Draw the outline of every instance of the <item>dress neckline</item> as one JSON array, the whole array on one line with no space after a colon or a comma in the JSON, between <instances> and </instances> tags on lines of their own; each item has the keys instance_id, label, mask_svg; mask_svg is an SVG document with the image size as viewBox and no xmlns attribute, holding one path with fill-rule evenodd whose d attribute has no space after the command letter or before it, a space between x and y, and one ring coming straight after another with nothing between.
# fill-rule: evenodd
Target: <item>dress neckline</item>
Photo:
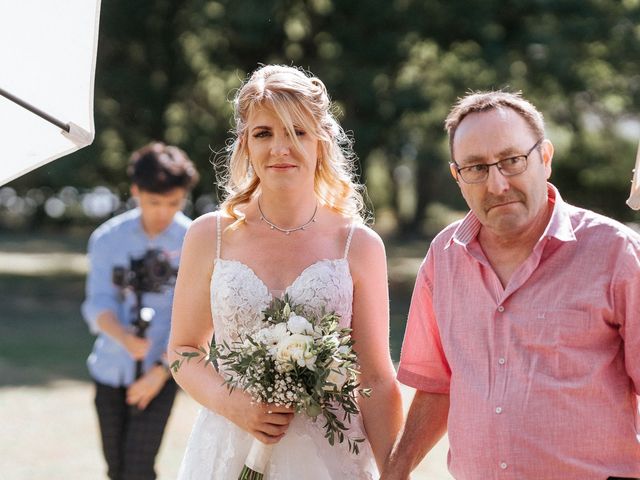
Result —
<instances>
[{"instance_id":1,"label":"dress neckline","mask_svg":"<svg viewBox=\"0 0 640 480\"><path fill-rule=\"evenodd\" d=\"M283 291L284 293L288 293L290 289L294 287L305 275L310 270L322 264L327 263L331 264L348 263L347 258L340 258L338 259L321 259L314 262L304 268L301 272ZM274 298L269 287L257 273L248 265L239 260L218 258L215 259L215 263L224 262L230 264L234 264L239 265L251 274L257 281L261 283L267 291L269 298ZM347 267L347 271L350 277L350 272ZM215 268L214 273L215 275Z\"/></svg>"}]
</instances>

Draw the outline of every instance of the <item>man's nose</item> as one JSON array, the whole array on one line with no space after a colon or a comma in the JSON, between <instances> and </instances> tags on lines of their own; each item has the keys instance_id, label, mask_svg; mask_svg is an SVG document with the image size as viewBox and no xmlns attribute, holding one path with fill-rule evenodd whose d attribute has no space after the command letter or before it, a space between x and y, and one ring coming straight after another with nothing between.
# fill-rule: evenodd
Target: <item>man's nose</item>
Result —
<instances>
[{"instance_id":1,"label":"man's nose","mask_svg":"<svg viewBox=\"0 0 640 480\"><path fill-rule=\"evenodd\" d=\"M497 195L502 194L510 188L510 184L508 180L500 171L496 165L492 165L489 169L488 173L488 177L486 181L487 187L488 192Z\"/></svg>"}]
</instances>

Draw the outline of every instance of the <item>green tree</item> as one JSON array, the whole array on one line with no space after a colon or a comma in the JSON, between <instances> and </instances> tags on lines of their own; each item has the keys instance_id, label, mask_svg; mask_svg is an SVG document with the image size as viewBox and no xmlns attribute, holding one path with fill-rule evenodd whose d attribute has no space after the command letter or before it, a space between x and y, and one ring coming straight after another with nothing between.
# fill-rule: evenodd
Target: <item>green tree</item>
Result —
<instances>
[{"instance_id":1,"label":"green tree","mask_svg":"<svg viewBox=\"0 0 640 480\"><path fill-rule=\"evenodd\" d=\"M625 206L638 131L638 112L640 104L640 68L634 54L640 50L640 0L381 0L359 1L329 0L276 0L269 2L242 0L114 0L103 4L95 100L97 136L94 145L14 182L17 188L48 184L55 189L70 183L79 186L110 185L126 191L125 167L129 151L154 138L182 146L197 164L204 177L196 194L214 189L213 158L224 149L231 125L231 99L241 80L260 63L285 63L310 69L324 81L341 114L343 126L354 133L364 181L371 165L387 179L372 179L373 204L396 211L401 233L419 232L428 205L435 201L465 208L448 171L449 154L442 125L450 106L467 91L502 88L521 90L545 115L550 136L557 148L553 179L568 200L626 219L634 216Z\"/></svg>"}]
</instances>

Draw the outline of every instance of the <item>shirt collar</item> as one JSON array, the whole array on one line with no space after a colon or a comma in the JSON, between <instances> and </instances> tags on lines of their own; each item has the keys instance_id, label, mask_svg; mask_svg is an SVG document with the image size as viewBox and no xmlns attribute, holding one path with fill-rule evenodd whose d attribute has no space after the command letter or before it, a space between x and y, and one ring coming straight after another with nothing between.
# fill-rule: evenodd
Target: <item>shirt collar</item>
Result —
<instances>
[{"instance_id":1,"label":"shirt collar","mask_svg":"<svg viewBox=\"0 0 640 480\"><path fill-rule=\"evenodd\" d=\"M541 238L552 237L564 242L572 241L576 240L575 234L569 213L569 206L562 198L556 187L550 183L547 183L548 201L553 207L551 218ZM466 248L472 241L476 239L482 225L473 212L470 210L457 227L452 236L443 248L448 249L453 242Z\"/></svg>"},{"instance_id":2,"label":"shirt collar","mask_svg":"<svg viewBox=\"0 0 640 480\"><path fill-rule=\"evenodd\" d=\"M553 213L542 237L552 237L563 242L575 241L576 237L570 215L570 207L562 198L556 187L550 183L547 183L549 202L553 204Z\"/></svg>"}]
</instances>

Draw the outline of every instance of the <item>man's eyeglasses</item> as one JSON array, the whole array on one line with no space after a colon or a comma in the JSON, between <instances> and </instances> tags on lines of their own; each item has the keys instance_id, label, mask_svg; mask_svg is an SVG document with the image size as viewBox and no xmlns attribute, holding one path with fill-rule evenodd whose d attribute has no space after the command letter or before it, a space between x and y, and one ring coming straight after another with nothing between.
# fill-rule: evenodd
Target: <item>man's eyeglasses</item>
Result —
<instances>
[{"instance_id":1,"label":"man's eyeglasses","mask_svg":"<svg viewBox=\"0 0 640 480\"><path fill-rule=\"evenodd\" d=\"M469 184L482 183L486 181L489 175L489 168L495 165L501 174L508 177L517 175L523 173L527 168L528 158L533 151L539 146L543 139L539 139L535 144L526 154L509 157L493 163L485 164L476 164L463 167L459 167L454 161L452 164L458 173L459 176L464 182Z\"/></svg>"}]
</instances>

